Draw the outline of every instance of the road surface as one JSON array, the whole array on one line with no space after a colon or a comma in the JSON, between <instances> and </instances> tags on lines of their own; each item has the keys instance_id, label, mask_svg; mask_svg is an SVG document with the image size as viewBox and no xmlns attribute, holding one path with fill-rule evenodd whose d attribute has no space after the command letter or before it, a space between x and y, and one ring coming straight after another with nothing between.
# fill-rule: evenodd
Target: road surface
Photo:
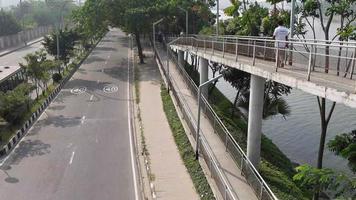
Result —
<instances>
[{"instance_id":1,"label":"road surface","mask_svg":"<svg viewBox=\"0 0 356 200\"><path fill-rule=\"evenodd\" d=\"M20 62L24 62L26 61L22 58L25 57L27 54L32 53L33 53L43 47L41 43L43 42L38 42L31 45L27 46L9 54L5 55L0 57L0 65L5 66L18 66L18 63Z\"/></svg>"},{"instance_id":2,"label":"road surface","mask_svg":"<svg viewBox=\"0 0 356 200\"><path fill-rule=\"evenodd\" d=\"M25 200L107 200L115 199L132 200L137 199L136 171L130 123L129 105L130 103L128 78L129 64L128 46L129 40L120 30L111 30L103 39L45 112L14 151L2 162L0 173L0 199Z\"/></svg>"}]
</instances>

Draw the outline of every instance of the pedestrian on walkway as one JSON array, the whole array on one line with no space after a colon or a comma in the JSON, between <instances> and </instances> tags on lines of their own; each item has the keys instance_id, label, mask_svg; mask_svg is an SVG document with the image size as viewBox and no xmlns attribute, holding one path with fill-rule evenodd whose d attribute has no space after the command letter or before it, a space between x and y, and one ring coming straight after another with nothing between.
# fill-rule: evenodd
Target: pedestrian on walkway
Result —
<instances>
[{"instance_id":1,"label":"pedestrian on walkway","mask_svg":"<svg viewBox=\"0 0 356 200\"><path fill-rule=\"evenodd\" d=\"M286 48L288 47L288 43L284 41L288 41L289 29L284 26L284 21L281 19L279 19L278 22L278 27L275 28L273 35L273 39L276 40L275 45L275 46L278 51L276 50L276 55L277 67L284 67L285 57L286 52L285 49Z\"/></svg>"}]
</instances>

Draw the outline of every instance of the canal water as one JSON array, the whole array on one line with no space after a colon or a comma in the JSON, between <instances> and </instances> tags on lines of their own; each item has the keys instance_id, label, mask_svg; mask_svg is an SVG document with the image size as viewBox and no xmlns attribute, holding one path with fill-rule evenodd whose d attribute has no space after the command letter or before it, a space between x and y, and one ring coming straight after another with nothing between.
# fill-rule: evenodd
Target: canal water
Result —
<instances>
[{"instance_id":1,"label":"canal water","mask_svg":"<svg viewBox=\"0 0 356 200\"><path fill-rule=\"evenodd\" d=\"M284 97L290 107L291 112L290 115L284 118L280 115L264 121L263 124L263 133L269 137L292 161L302 164L307 163L312 165L316 165L317 155L319 146L320 130L320 119L318 105L316 96L311 95L296 89L293 89L290 95ZM356 129L356 109L352 109L341 104L337 104L329 124L327 136L328 141L333 138L338 134L347 132ZM324 160L324 166L349 173L351 173L347 166L347 162L342 158L336 156L325 147ZM233 102L237 91L228 83L221 79L216 86L228 99ZM210 71L210 77L213 75ZM328 103L329 107L331 104L329 101Z\"/></svg>"}]
</instances>

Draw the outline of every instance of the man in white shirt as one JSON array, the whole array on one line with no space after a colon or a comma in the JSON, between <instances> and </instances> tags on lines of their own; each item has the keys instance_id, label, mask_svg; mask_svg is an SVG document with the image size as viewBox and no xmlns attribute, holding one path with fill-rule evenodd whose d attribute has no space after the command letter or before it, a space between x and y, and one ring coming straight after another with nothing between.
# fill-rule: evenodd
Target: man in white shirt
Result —
<instances>
[{"instance_id":1,"label":"man in white shirt","mask_svg":"<svg viewBox=\"0 0 356 200\"><path fill-rule=\"evenodd\" d=\"M283 20L280 19L278 22L278 26L279 27L275 28L273 35L273 39L276 40L275 45L276 48L278 48L278 54L276 50L276 53L277 67L284 67L285 58L285 54L286 54L285 48L288 47L288 43L282 41L288 41L289 29L284 26L284 24Z\"/></svg>"}]
</instances>

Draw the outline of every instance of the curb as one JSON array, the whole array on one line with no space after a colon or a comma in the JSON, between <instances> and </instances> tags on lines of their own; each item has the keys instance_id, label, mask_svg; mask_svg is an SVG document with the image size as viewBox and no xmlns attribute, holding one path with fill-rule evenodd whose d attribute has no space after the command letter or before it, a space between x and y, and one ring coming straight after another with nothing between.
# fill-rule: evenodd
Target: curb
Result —
<instances>
[{"instance_id":1,"label":"curb","mask_svg":"<svg viewBox=\"0 0 356 200\"><path fill-rule=\"evenodd\" d=\"M0 158L4 157L4 156L8 155L8 153L12 151L20 141L27 133L28 131L37 120L44 111L57 96L62 89L63 87L73 75L92 52L100 42L101 41L103 37L94 45L94 46L75 67L70 72L53 91L47 98L37 111L36 110L28 120L23 124L22 128L17 131L15 135L12 136L8 143L2 146L0 150ZM40 39L39 41L35 41L33 44L38 42L41 41Z\"/></svg>"},{"instance_id":2,"label":"curb","mask_svg":"<svg viewBox=\"0 0 356 200\"><path fill-rule=\"evenodd\" d=\"M43 37L40 39L38 39L30 42L25 45L18 47L15 48L8 51L5 50L5 52L3 51L5 53L0 53L0 57L2 57L12 53L19 50L32 45L40 42L43 41L44 38Z\"/></svg>"}]
</instances>

